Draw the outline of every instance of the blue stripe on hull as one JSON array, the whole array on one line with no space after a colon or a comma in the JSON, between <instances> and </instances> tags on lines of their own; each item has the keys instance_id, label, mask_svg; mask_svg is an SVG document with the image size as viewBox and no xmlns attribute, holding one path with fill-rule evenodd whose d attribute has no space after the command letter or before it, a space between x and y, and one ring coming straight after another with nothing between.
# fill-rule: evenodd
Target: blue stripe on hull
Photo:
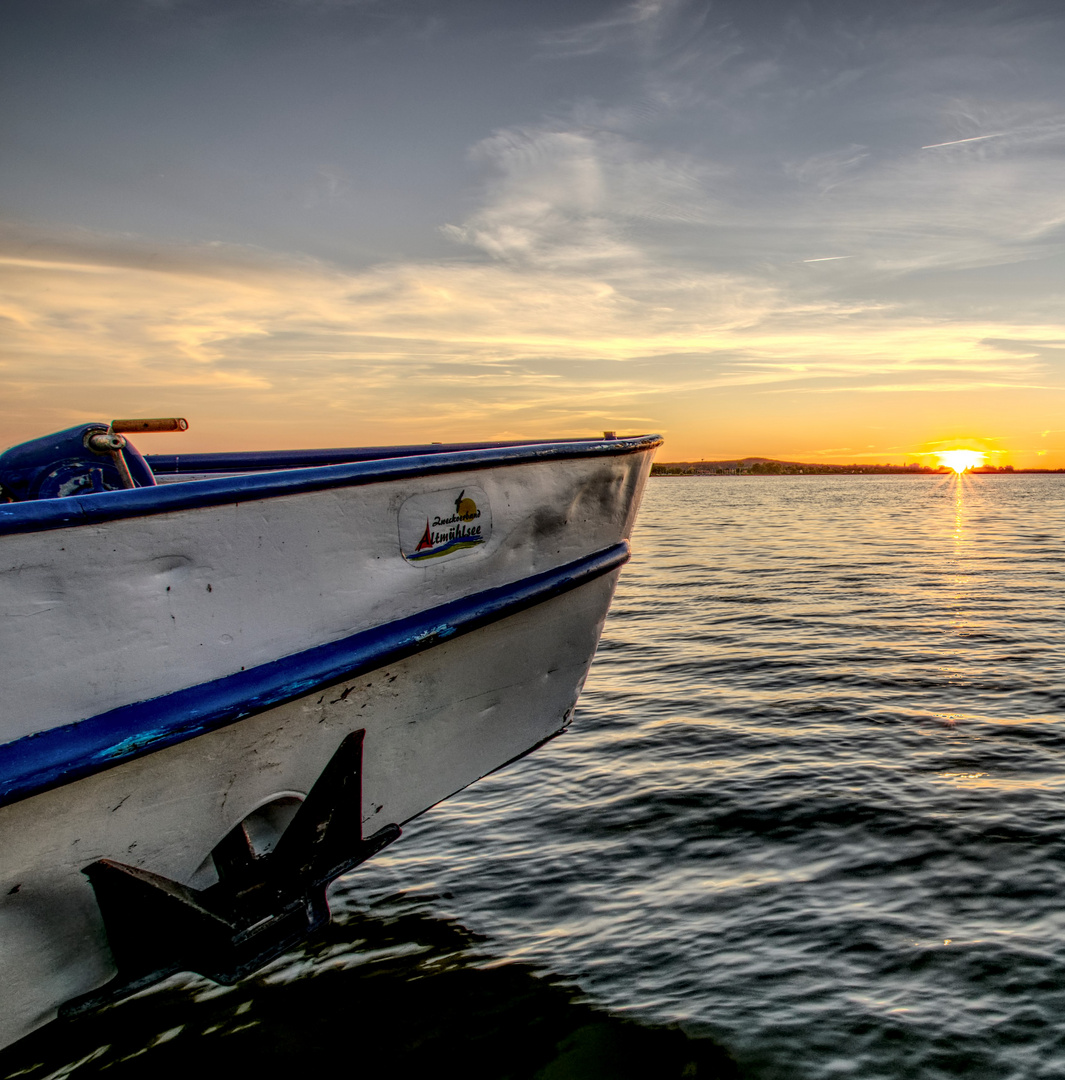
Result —
<instances>
[{"instance_id":1,"label":"blue stripe on hull","mask_svg":"<svg viewBox=\"0 0 1065 1080\"><path fill-rule=\"evenodd\" d=\"M0 807L227 725L341 681L377 669L572 590L621 566L629 558L629 544L624 542L548 572L468 596L406 618L231 675L153 699L123 706L84 720L25 737L0 746Z\"/></svg>"},{"instance_id":2,"label":"blue stripe on hull","mask_svg":"<svg viewBox=\"0 0 1065 1080\"><path fill-rule=\"evenodd\" d=\"M662 441L659 435L628 438L499 446L470 450L455 450L315 467L251 474L63 498L0 504L0 535L41 531L309 492L503 466L632 454L657 447Z\"/></svg>"}]
</instances>

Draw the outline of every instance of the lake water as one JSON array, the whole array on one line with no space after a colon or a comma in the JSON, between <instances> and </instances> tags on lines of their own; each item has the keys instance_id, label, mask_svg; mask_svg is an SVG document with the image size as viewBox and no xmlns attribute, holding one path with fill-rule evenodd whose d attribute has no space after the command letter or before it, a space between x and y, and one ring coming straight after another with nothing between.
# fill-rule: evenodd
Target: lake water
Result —
<instances>
[{"instance_id":1,"label":"lake water","mask_svg":"<svg viewBox=\"0 0 1065 1080\"><path fill-rule=\"evenodd\" d=\"M187 976L86 1022L48 1029L2 1059L9 1074L130 1076L248 1062L257 1053L310 1067L341 1047L357 1062L384 1038L414 1074L462 1061L469 1076L745 1076L771 1080L973 1077L1030 1079L1065 1076L1065 622L1065 477L1017 475L963 478L871 476L675 478L652 480L598 656L570 732L506 771L489 778L410 825L402 839L333 890L337 925L319 940L230 991Z\"/></svg>"}]
</instances>

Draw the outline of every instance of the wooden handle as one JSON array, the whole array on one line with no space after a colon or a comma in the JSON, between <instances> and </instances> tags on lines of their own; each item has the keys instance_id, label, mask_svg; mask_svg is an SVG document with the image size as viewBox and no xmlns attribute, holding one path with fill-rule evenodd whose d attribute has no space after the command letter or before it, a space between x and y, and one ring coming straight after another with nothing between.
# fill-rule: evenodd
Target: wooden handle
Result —
<instances>
[{"instance_id":1,"label":"wooden handle","mask_svg":"<svg viewBox=\"0 0 1065 1080\"><path fill-rule=\"evenodd\" d=\"M111 430L116 433L164 432L177 431L184 431L188 429L188 421L183 418L153 418L151 419L117 419L112 421Z\"/></svg>"}]
</instances>

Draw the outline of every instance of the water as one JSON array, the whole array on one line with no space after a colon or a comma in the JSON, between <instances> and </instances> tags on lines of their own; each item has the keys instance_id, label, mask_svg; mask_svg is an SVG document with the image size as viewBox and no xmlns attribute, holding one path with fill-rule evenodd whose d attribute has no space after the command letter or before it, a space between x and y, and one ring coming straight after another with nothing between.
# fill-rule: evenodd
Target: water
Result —
<instances>
[{"instance_id":1,"label":"water","mask_svg":"<svg viewBox=\"0 0 1065 1080\"><path fill-rule=\"evenodd\" d=\"M266 1044L306 1065L322 1052L328 1002L344 1001L346 1019L327 1037L352 1045L385 1030L408 1064L474 1053L477 1076L749 1076L762 1080L822 1078L1059 1077L1065 1072L1065 741L1061 595L1065 548L1065 481L1055 476L1015 475L963 479L883 476L670 478L652 481L603 642L570 733L411 824L402 840L335 887L336 928L257 978L226 992L190 977L7 1055L2 1063L36 1077L76 1074L123 1076L212 1053Z\"/></svg>"}]
</instances>

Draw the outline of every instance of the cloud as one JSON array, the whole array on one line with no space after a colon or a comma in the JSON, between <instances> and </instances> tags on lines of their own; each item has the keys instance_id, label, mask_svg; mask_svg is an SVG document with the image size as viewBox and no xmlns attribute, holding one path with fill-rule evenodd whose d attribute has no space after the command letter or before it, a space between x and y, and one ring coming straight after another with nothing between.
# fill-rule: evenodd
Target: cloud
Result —
<instances>
[{"instance_id":1,"label":"cloud","mask_svg":"<svg viewBox=\"0 0 1065 1080\"><path fill-rule=\"evenodd\" d=\"M635 43L652 41L661 34L663 25L689 6L681 0L635 0L620 6L609 15L549 32L541 37L541 46L547 55L570 58L577 58L629 48Z\"/></svg>"},{"instance_id":2,"label":"cloud","mask_svg":"<svg viewBox=\"0 0 1065 1080\"><path fill-rule=\"evenodd\" d=\"M708 189L721 170L678 153L658 153L616 134L602 131L528 127L501 131L475 146L472 157L491 171L482 207L459 225L445 226L445 235L501 259L552 267L634 262L644 259L640 237L656 226L709 224L722 211Z\"/></svg>"},{"instance_id":3,"label":"cloud","mask_svg":"<svg viewBox=\"0 0 1065 1080\"><path fill-rule=\"evenodd\" d=\"M949 393L953 394L978 391L1012 390L1055 391L1065 391L1065 381L1060 385L1051 386L1013 382L976 382L972 381L944 382L921 381L917 382L861 385L851 385L835 387L806 387L767 391L774 393L805 393L809 394L870 393L876 394L885 393Z\"/></svg>"},{"instance_id":4,"label":"cloud","mask_svg":"<svg viewBox=\"0 0 1065 1080\"><path fill-rule=\"evenodd\" d=\"M686 312L654 303L676 287L645 284L644 295L626 293L602 278L539 268L436 263L382 265L356 274L322 263L218 245L172 246L86 232L34 235L24 228L9 231L0 247L0 315L8 329L0 364L0 393L11 410L6 442L40 433L19 423L59 427L93 415L190 410L193 404L220 423L225 414L255 415L275 441L295 424L301 441L350 442L339 433L357 417L362 428L382 431L384 441L405 441L412 426L431 425L436 434L465 439L473 429L485 434L587 429L588 416L645 416L647 402L684 384L644 369L634 381L617 364L669 351L713 348L715 337L756 317L771 301L766 291L724 278L706 277L682 283ZM709 375L699 370L688 382L705 383Z\"/></svg>"},{"instance_id":5,"label":"cloud","mask_svg":"<svg viewBox=\"0 0 1065 1080\"><path fill-rule=\"evenodd\" d=\"M785 173L803 183L812 185L822 196L847 180L870 156L868 148L859 144L853 144L848 147L814 155L800 162L785 164Z\"/></svg>"},{"instance_id":6,"label":"cloud","mask_svg":"<svg viewBox=\"0 0 1065 1080\"><path fill-rule=\"evenodd\" d=\"M315 209L323 205L340 202L349 198L353 190L353 186L349 177L340 169L334 166L321 165L315 171L312 177L303 184L301 202L305 209Z\"/></svg>"},{"instance_id":7,"label":"cloud","mask_svg":"<svg viewBox=\"0 0 1065 1080\"><path fill-rule=\"evenodd\" d=\"M554 261L543 238L533 245L537 258L383 264L363 271L224 245L167 245L86 232L34 232L24 227L0 235L0 316L7 330L0 360L0 394L8 405L7 443L85 419L149 413L189 415L195 424L186 446L305 445L575 434L604 427L666 428L694 395L766 391L845 393L1007 391L1054 386L1059 366L1045 343L1062 339L1061 325L942 324L899 309L801 301L762 279L655 264L637 244L606 260Z\"/></svg>"},{"instance_id":8,"label":"cloud","mask_svg":"<svg viewBox=\"0 0 1065 1080\"><path fill-rule=\"evenodd\" d=\"M753 9L674 2L628 5L602 19L580 24L558 37L579 51L623 52L640 89L628 101L579 112L588 123L624 132L649 160L670 161L659 132L668 131L673 156L684 146L686 174L696 177L704 200L679 200L693 228L707 231L700 252L705 268L759 259L794 263L822 253L853 258L846 280L873 288L887 278L919 273L1010 265L1065 252L1065 203L1062 198L1065 131L1061 114L1060 22L1027 15L1024 6L926 10L917 5L845 20L809 10L767 23ZM1024 69L1023 79L1003 80L1003 71ZM647 228L667 226L651 217Z\"/></svg>"}]
</instances>

